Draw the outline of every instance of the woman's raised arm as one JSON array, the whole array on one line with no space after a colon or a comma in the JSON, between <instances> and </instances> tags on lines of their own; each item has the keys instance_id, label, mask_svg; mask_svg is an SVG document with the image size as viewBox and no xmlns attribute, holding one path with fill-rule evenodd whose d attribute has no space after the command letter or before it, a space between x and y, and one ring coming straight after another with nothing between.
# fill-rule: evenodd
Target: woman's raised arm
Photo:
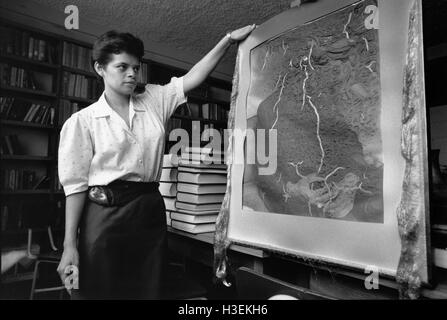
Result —
<instances>
[{"instance_id":1,"label":"woman's raised arm","mask_svg":"<svg viewBox=\"0 0 447 320\"><path fill-rule=\"evenodd\" d=\"M188 73L184 76L183 81L183 85L185 94L197 87L203 82L214 69L222 58L229 47L232 43L242 41L257 27L253 24L233 31L220 40L214 48L209 52L196 64L192 67Z\"/></svg>"}]
</instances>

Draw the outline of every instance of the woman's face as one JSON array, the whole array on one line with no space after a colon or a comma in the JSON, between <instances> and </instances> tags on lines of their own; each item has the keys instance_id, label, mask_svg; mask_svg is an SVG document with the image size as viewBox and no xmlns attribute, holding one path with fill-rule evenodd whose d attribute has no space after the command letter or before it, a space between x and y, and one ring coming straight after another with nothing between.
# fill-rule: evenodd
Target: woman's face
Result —
<instances>
[{"instance_id":1,"label":"woman's face","mask_svg":"<svg viewBox=\"0 0 447 320\"><path fill-rule=\"evenodd\" d=\"M126 96L132 94L137 84L137 80L140 67L140 62L136 57L125 52L118 54L110 54L111 60L104 66L102 66L95 64L97 71L103 78L106 91L112 90L116 93Z\"/></svg>"}]
</instances>

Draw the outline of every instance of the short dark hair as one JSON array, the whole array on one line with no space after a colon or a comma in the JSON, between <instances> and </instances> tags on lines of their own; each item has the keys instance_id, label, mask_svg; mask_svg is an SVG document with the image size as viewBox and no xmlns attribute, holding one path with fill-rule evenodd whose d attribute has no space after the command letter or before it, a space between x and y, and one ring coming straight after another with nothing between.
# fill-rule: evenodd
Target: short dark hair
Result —
<instances>
[{"instance_id":1,"label":"short dark hair","mask_svg":"<svg viewBox=\"0 0 447 320\"><path fill-rule=\"evenodd\" d=\"M130 33L123 33L113 30L112 30L105 33L98 38L95 42L93 46L91 61L92 67L96 61L101 65L106 65L111 59L110 54L119 54L123 52L127 53L136 57L140 62L144 54L144 45L142 41L138 38L134 36Z\"/></svg>"}]
</instances>

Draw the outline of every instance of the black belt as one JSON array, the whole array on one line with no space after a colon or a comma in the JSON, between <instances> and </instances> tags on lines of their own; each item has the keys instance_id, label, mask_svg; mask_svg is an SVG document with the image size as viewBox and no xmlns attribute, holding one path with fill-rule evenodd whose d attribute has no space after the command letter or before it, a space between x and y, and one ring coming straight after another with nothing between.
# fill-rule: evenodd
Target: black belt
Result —
<instances>
[{"instance_id":1,"label":"black belt","mask_svg":"<svg viewBox=\"0 0 447 320\"><path fill-rule=\"evenodd\" d=\"M90 200L100 205L109 207L114 206L122 206L144 194L158 192L159 186L159 182L136 182L132 181L116 180L105 186L91 186L88 190L88 196Z\"/></svg>"}]
</instances>

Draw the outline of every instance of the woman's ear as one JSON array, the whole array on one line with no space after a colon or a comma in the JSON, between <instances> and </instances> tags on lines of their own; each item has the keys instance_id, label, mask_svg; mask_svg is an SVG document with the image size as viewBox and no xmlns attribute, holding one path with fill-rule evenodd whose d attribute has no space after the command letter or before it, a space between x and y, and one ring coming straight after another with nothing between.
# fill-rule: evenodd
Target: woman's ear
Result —
<instances>
[{"instance_id":1,"label":"woman's ear","mask_svg":"<svg viewBox=\"0 0 447 320\"><path fill-rule=\"evenodd\" d=\"M103 77L104 69L103 71L103 66L96 61L94 63L94 68L96 72L96 73L102 77Z\"/></svg>"}]
</instances>

